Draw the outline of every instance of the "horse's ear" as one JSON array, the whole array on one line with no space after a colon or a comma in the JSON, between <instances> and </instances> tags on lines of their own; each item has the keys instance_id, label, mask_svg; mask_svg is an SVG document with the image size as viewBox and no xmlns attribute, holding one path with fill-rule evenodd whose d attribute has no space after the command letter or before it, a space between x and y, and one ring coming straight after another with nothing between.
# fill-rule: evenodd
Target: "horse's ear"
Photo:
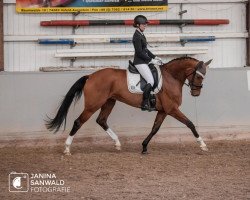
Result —
<instances>
[{"instance_id":1,"label":"horse's ear","mask_svg":"<svg viewBox=\"0 0 250 200\"><path fill-rule=\"evenodd\" d=\"M204 65L204 62L203 61L199 61L197 65L196 66L197 69L200 68Z\"/></svg>"},{"instance_id":2,"label":"horse's ear","mask_svg":"<svg viewBox=\"0 0 250 200\"><path fill-rule=\"evenodd\" d=\"M211 59L204 64L207 66L211 63L213 59Z\"/></svg>"}]
</instances>

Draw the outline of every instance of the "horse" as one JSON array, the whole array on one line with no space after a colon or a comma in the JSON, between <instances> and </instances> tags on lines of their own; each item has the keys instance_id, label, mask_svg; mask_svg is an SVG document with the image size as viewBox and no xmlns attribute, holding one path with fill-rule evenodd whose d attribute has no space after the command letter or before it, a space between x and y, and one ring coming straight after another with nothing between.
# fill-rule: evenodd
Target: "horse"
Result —
<instances>
[{"instance_id":1,"label":"horse","mask_svg":"<svg viewBox=\"0 0 250 200\"><path fill-rule=\"evenodd\" d=\"M74 83L67 93L61 104L55 117L46 119L46 125L47 129L56 133L60 128L64 121L64 129L65 129L67 114L70 106L73 100L78 101L83 91L85 104L83 112L80 115L74 122L73 126L65 142L65 154L70 156L70 148L74 137L76 133L80 128L97 110L101 109L96 121L107 133L114 141L117 150L121 150L121 144L118 137L107 124L107 120L116 102L119 101L134 107L141 108L142 94L136 94L129 92L126 79L126 70L122 69L106 68L82 77ZM195 97L200 95L207 69L212 60L205 62L189 57L183 57L174 59L169 62L159 66L162 76L162 89L155 95L156 99L156 108L157 114L151 131L142 144L142 153L146 154L148 145L153 136L157 133L162 123L168 114L187 126L192 132L202 150L207 151L208 149L205 143L196 130L194 124L178 109L182 103L182 90L185 83L188 87L189 85L191 95Z\"/></svg>"}]
</instances>

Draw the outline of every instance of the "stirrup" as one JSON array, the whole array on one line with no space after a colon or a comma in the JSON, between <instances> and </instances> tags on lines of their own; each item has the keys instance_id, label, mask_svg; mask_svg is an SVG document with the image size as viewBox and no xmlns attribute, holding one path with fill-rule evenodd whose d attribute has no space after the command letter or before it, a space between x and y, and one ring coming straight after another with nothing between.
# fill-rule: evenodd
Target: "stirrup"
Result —
<instances>
[{"instance_id":1,"label":"stirrup","mask_svg":"<svg viewBox=\"0 0 250 200\"><path fill-rule=\"evenodd\" d=\"M154 110L155 109L151 108L150 103L149 101L145 104L143 101L141 105L141 110L144 111L149 111L150 112Z\"/></svg>"}]
</instances>

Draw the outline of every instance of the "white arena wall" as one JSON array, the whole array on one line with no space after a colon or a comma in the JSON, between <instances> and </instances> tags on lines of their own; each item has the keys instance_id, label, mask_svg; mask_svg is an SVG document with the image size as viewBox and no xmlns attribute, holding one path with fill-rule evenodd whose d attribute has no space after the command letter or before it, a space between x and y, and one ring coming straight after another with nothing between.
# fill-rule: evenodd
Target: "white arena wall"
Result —
<instances>
[{"instance_id":1,"label":"white arena wall","mask_svg":"<svg viewBox=\"0 0 250 200\"><path fill-rule=\"evenodd\" d=\"M0 73L0 135L3 136L7 134L9 136L14 135L8 133L20 133L20 137L25 134L39 135L39 132L43 132L48 133L44 124L44 120L47 116L54 117L62 99L75 81L82 76L91 73L91 71L83 71L79 72L56 72L50 73L38 72L6 73ZM228 69L210 69L207 74L202 91L200 96L196 98L192 97L188 88L184 85L183 92L183 103L180 110L196 125L198 131L205 135L206 132L211 139L219 136L222 132L223 137L238 138L239 136L250 137L250 72L247 68L232 68ZM120 135L129 136L144 135L148 134L153 125L156 112L143 112L137 109L118 102L108 120L109 125ZM193 139L191 131L182 124L171 117L167 117L158 133L167 137L171 133L183 133ZM99 112L98 110L79 131L85 134L92 135L105 136L105 133L95 121ZM83 110L83 103L82 99L74 106L72 105L69 111L66 130L66 134L71 129L74 121Z\"/></svg>"},{"instance_id":2,"label":"white arena wall","mask_svg":"<svg viewBox=\"0 0 250 200\"><path fill-rule=\"evenodd\" d=\"M200 60L208 60L214 58L211 68L221 68L244 67L246 64L246 39L247 35L246 24L246 0L231 0L227 1L221 0L214 1L208 0L201 1L193 0L169 0L169 10L165 12L148 12L142 13L150 19L180 19L179 10L188 10L183 15L183 19L230 19L229 25L207 26L185 26L182 30L177 26L169 25L149 26L144 34L159 33L171 33L177 35L183 33L191 34L196 33L208 33L212 35L217 33L221 33L226 37L228 33L236 36L232 38L219 38L212 42L192 43L187 43L186 46L208 46L208 53L200 55L191 55ZM57 49L70 49L69 45L41 45L34 41L24 41L30 37L56 36L71 35L73 28L69 27L40 27L40 21L59 20L73 20L73 14L18 14L15 10L15 1L11 0L4 0L4 51L5 70L10 72L27 71L39 71L39 67L66 67L70 66L70 60L53 57ZM129 34L133 36L134 28L130 26L94 26L90 27L79 27L74 34L81 35L112 34L118 36L122 34ZM130 57L118 57L116 58L79 58L74 62L74 66L109 66L114 65L123 68L127 68L128 59L133 59ZM76 18L77 20L84 19L88 20L107 19L132 19L139 13L81 13ZM105 51L111 48L131 48L133 44L82 44L75 47L81 49L102 49ZM157 45L161 47L170 46L181 46L181 43L172 43L166 42L164 43L151 43L152 46ZM177 56L168 56L163 56L165 62Z\"/></svg>"}]
</instances>

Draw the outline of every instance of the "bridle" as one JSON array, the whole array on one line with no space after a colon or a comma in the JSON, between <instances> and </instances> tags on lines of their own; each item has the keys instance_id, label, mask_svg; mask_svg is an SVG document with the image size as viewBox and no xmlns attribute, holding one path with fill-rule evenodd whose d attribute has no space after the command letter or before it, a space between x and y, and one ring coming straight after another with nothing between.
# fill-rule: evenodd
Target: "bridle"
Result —
<instances>
[{"instance_id":1,"label":"bridle","mask_svg":"<svg viewBox=\"0 0 250 200\"><path fill-rule=\"evenodd\" d=\"M194 81L196 74L200 75L204 80L205 76L206 75L202 74L198 69L199 65L198 63L193 72L188 75L187 74L186 80L189 76L193 75L192 76L191 82L190 80L188 84L184 82L185 85L189 87L190 87L191 90L200 90L203 86L203 84L199 85L194 84ZM203 63L204 62L200 63L203 64Z\"/></svg>"}]
</instances>

